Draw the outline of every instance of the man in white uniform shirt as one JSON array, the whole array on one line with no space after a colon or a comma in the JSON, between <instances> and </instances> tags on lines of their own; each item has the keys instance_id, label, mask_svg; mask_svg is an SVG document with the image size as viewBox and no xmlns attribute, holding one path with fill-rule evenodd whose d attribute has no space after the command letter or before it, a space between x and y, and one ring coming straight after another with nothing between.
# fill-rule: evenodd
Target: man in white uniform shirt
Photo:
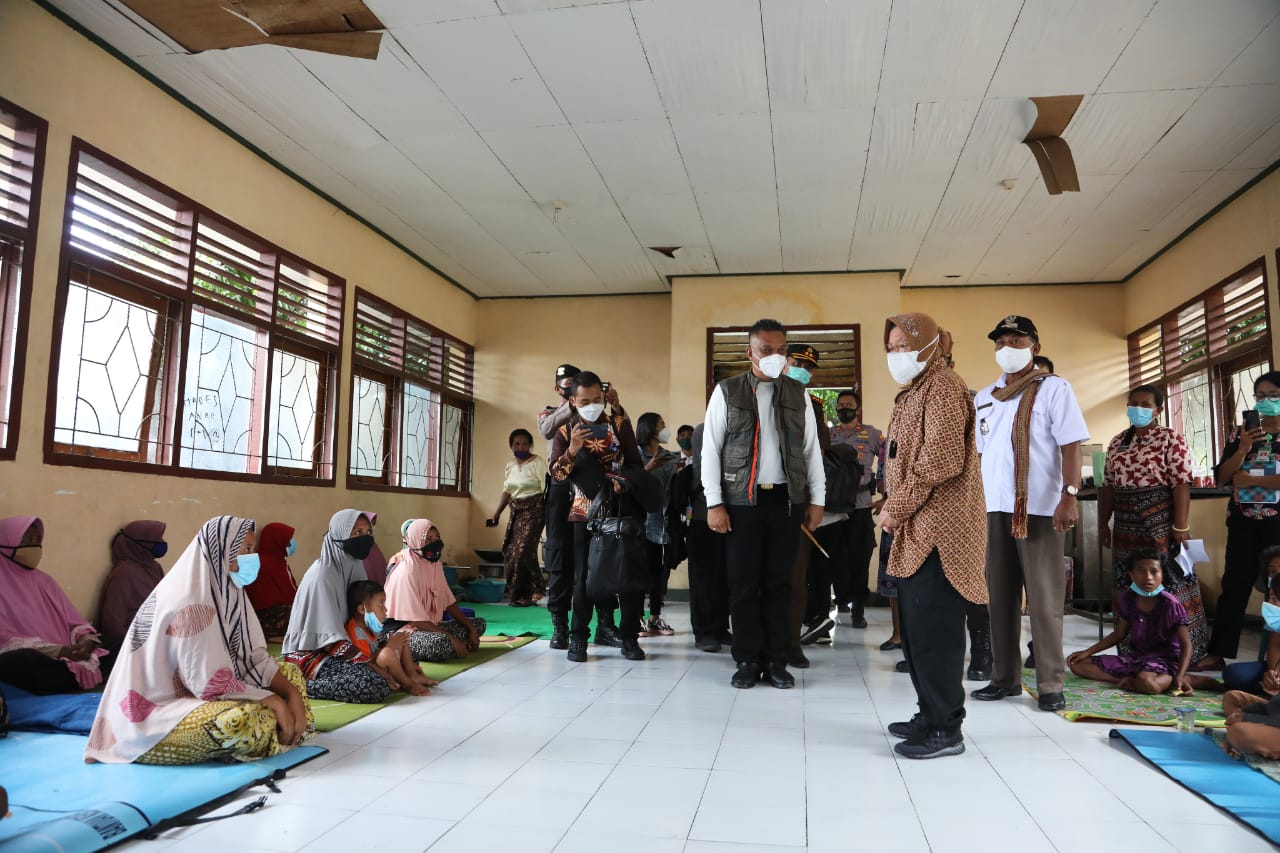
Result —
<instances>
[{"instance_id":1,"label":"man in white uniform shirt","mask_svg":"<svg viewBox=\"0 0 1280 853\"><path fill-rule=\"evenodd\" d=\"M997 700L1022 694L1020 644L1022 590L1025 586L1035 657L1039 708L1050 712L1066 708L1063 692L1065 670L1062 637L1065 592L1064 533L1077 524L1081 458L1080 444L1090 437L1071 384L1037 366L1032 359L1041 352L1037 329L1029 318L1013 315L1004 318L989 335L996 347L995 358L1004 375L976 394L977 447L980 454L988 515L986 571L990 598L993 669L991 684L970 694L978 700Z\"/></svg>"},{"instance_id":2,"label":"man in white uniform shirt","mask_svg":"<svg viewBox=\"0 0 1280 853\"><path fill-rule=\"evenodd\" d=\"M792 637L789 619L791 567L796 554L801 523L811 531L821 525L826 497L826 480L814 413L803 385L783 374L787 364L785 328L775 320L760 320L750 329L747 355L751 362L751 371L725 380L713 390L706 414L700 464L707 509L707 527L725 536L733 636L732 653L737 667L730 683L737 688L752 688L761 677L777 688L794 687L794 679L786 669Z\"/></svg>"}]
</instances>

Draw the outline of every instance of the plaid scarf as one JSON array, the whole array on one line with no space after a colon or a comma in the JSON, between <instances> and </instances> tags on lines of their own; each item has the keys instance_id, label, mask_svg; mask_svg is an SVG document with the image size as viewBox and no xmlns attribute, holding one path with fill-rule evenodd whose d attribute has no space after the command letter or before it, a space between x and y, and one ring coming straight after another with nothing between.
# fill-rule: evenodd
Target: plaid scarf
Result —
<instances>
[{"instance_id":1,"label":"plaid scarf","mask_svg":"<svg viewBox=\"0 0 1280 853\"><path fill-rule=\"evenodd\" d=\"M1012 524L1012 533L1015 539L1025 539L1028 535L1027 525L1028 511L1028 475L1030 464L1030 424L1034 402L1042 380L1048 376L1047 372L1037 369L1016 382L993 390L992 395L997 401L1006 402L1022 394L1012 427L1012 440L1015 463L1015 506Z\"/></svg>"}]
</instances>

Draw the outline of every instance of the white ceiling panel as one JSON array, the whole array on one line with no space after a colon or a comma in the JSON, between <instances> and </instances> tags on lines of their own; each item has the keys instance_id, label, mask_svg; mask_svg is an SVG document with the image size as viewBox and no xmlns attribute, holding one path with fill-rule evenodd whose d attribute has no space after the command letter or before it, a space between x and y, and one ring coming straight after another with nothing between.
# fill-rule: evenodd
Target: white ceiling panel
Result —
<instances>
[{"instance_id":1,"label":"white ceiling panel","mask_svg":"<svg viewBox=\"0 0 1280 853\"><path fill-rule=\"evenodd\" d=\"M939 3L934 0L899 0L893 5L878 101L881 105L983 98L1022 4L1021 0L988 0L982 3Z\"/></svg>"},{"instance_id":2,"label":"white ceiling panel","mask_svg":"<svg viewBox=\"0 0 1280 853\"><path fill-rule=\"evenodd\" d=\"M1100 87L1101 92L1118 92L1207 87L1267 25L1277 13L1275 0L1160 0L1134 36Z\"/></svg>"},{"instance_id":3,"label":"white ceiling panel","mask_svg":"<svg viewBox=\"0 0 1280 853\"><path fill-rule=\"evenodd\" d=\"M1244 86L1220 87L1207 90L1170 130L1134 168L1138 172L1191 171L1206 162L1227 164L1255 142L1280 120L1280 83Z\"/></svg>"},{"instance_id":4,"label":"white ceiling panel","mask_svg":"<svg viewBox=\"0 0 1280 853\"><path fill-rule=\"evenodd\" d=\"M909 103L877 107L872 131L867 170L876 179L897 178L916 183L944 182L950 178L981 104L977 99L960 101Z\"/></svg>"},{"instance_id":5,"label":"white ceiling panel","mask_svg":"<svg viewBox=\"0 0 1280 853\"><path fill-rule=\"evenodd\" d=\"M1107 197L1087 218L1081 230L1103 230L1128 227L1136 231L1153 228L1212 176L1212 172L1185 172L1181 173L1147 174L1132 173L1124 177Z\"/></svg>"},{"instance_id":6,"label":"white ceiling panel","mask_svg":"<svg viewBox=\"0 0 1280 853\"><path fill-rule=\"evenodd\" d=\"M446 193L390 143L384 141L367 150L330 149L314 145L310 150L323 161L337 164L336 171L374 198L392 209L415 206L447 206L453 203Z\"/></svg>"},{"instance_id":7,"label":"white ceiling panel","mask_svg":"<svg viewBox=\"0 0 1280 853\"><path fill-rule=\"evenodd\" d=\"M775 186L772 132L768 113L747 115L727 115L699 118L673 118L672 123L693 189L700 196L705 193L773 191Z\"/></svg>"},{"instance_id":8,"label":"white ceiling panel","mask_svg":"<svg viewBox=\"0 0 1280 853\"><path fill-rule=\"evenodd\" d=\"M1270 128L1238 156L1229 163L1227 169L1263 169L1280 160L1280 124Z\"/></svg>"},{"instance_id":9,"label":"white ceiling panel","mask_svg":"<svg viewBox=\"0 0 1280 853\"><path fill-rule=\"evenodd\" d=\"M689 181L669 122L664 118L656 120L576 124L575 129L582 144L609 188L616 194L639 192L654 194L689 194Z\"/></svg>"},{"instance_id":10,"label":"white ceiling panel","mask_svg":"<svg viewBox=\"0 0 1280 853\"><path fill-rule=\"evenodd\" d=\"M767 111L769 107L760 14L756 0L641 0L630 5L667 112L673 116L710 116Z\"/></svg>"},{"instance_id":11,"label":"white ceiling panel","mask_svg":"<svg viewBox=\"0 0 1280 853\"><path fill-rule=\"evenodd\" d=\"M628 250L586 253L584 259L606 289L617 292L649 292L668 289L664 277L657 270L650 254L637 246Z\"/></svg>"},{"instance_id":12,"label":"white ceiling panel","mask_svg":"<svg viewBox=\"0 0 1280 853\"><path fill-rule=\"evenodd\" d=\"M949 239L953 237L995 237L1003 229L1035 182L1022 181L1011 190L1006 190L997 183L985 180L969 181L953 180L948 186L931 224L925 244L926 249L935 239ZM1042 184L1038 189L1044 192Z\"/></svg>"},{"instance_id":13,"label":"white ceiling panel","mask_svg":"<svg viewBox=\"0 0 1280 853\"><path fill-rule=\"evenodd\" d=\"M843 188L847 190L856 190L862 182L872 121L872 108L866 107L861 109L817 111L783 114L775 111L773 121L773 141L779 191L786 192Z\"/></svg>"},{"instance_id":14,"label":"white ceiling panel","mask_svg":"<svg viewBox=\"0 0 1280 853\"><path fill-rule=\"evenodd\" d=\"M465 203L516 202L528 200L529 196L480 136L474 133L434 136L403 141L398 146L415 165L430 176L457 201Z\"/></svg>"},{"instance_id":15,"label":"white ceiling panel","mask_svg":"<svg viewBox=\"0 0 1280 853\"><path fill-rule=\"evenodd\" d=\"M468 204L466 209L481 226L508 250L517 256L540 251L571 253L572 248L543 209L531 201L527 200L521 203Z\"/></svg>"},{"instance_id":16,"label":"white ceiling panel","mask_svg":"<svg viewBox=\"0 0 1280 853\"><path fill-rule=\"evenodd\" d=\"M986 100L981 106L956 166L955 175L957 179L985 179L995 184L1004 179L1034 176L1037 172L1033 156L1022 140L1034 122L1037 111L1035 105L1027 98L1003 98Z\"/></svg>"},{"instance_id":17,"label":"white ceiling panel","mask_svg":"<svg viewBox=\"0 0 1280 853\"><path fill-rule=\"evenodd\" d=\"M719 270L710 247L706 245L684 246L674 258L670 259L652 252L648 253L654 266L658 269L662 276L696 275L715 274Z\"/></svg>"},{"instance_id":18,"label":"white ceiling panel","mask_svg":"<svg viewBox=\"0 0 1280 853\"><path fill-rule=\"evenodd\" d=\"M846 267L849 245L857 213L857 192L810 191L779 192L779 206L781 221L783 270L788 272L841 270Z\"/></svg>"},{"instance_id":19,"label":"white ceiling panel","mask_svg":"<svg viewBox=\"0 0 1280 853\"><path fill-rule=\"evenodd\" d=\"M875 182L867 181L862 189L854 234L850 246L849 269L885 269L908 268L915 256L946 189L946 183Z\"/></svg>"},{"instance_id":20,"label":"white ceiling panel","mask_svg":"<svg viewBox=\"0 0 1280 853\"><path fill-rule=\"evenodd\" d=\"M628 7L620 2L512 17L510 24L559 105L571 122L613 121L664 118L664 111ZM592 38L581 38L582 31L591 31ZM592 69L590 74L582 73L585 68Z\"/></svg>"},{"instance_id":21,"label":"white ceiling panel","mask_svg":"<svg viewBox=\"0 0 1280 853\"><path fill-rule=\"evenodd\" d=\"M830 2L826 0L764 0L761 4L767 53L768 82L772 108L780 113L807 110L840 110L874 105L878 87L890 6L889 0L867 0L863 2Z\"/></svg>"},{"instance_id":22,"label":"white ceiling panel","mask_svg":"<svg viewBox=\"0 0 1280 853\"><path fill-rule=\"evenodd\" d=\"M615 204L608 198L569 204L562 210L553 212L553 221L560 232L571 245L585 256L604 250L617 252L621 254L633 253L640 248L635 236Z\"/></svg>"},{"instance_id":23,"label":"white ceiling panel","mask_svg":"<svg viewBox=\"0 0 1280 853\"><path fill-rule=\"evenodd\" d=\"M105 39L123 54L134 58L159 55L175 52L185 52L176 42L156 30L124 5L112 0L52 0L52 4Z\"/></svg>"},{"instance_id":24,"label":"white ceiling panel","mask_svg":"<svg viewBox=\"0 0 1280 853\"><path fill-rule=\"evenodd\" d=\"M1178 90L1146 93L1105 94L1086 98L1063 137L1069 144L1080 176L1127 173L1175 124L1196 100L1200 90Z\"/></svg>"},{"instance_id":25,"label":"white ceiling panel","mask_svg":"<svg viewBox=\"0 0 1280 853\"><path fill-rule=\"evenodd\" d=\"M1280 82L1280 15L1278 15L1231 64L1215 82L1215 85L1236 85Z\"/></svg>"},{"instance_id":26,"label":"white ceiling panel","mask_svg":"<svg viewBox=\"0 0 1280 853\"><path fill-rule=\"evenodd\" d=\"M696 202L691 192L677 195L647 195L641 194L619 197L618 202L622 214L641 245L646 247L703 245L708 242Z\"/></svg>"},{"instance_id":27,"label":"white ceiling panel","mask_svg":"<svg viewBox=\"0 0 1280 853\"><path fill-rule=\"evenodd\" d=\"M521 128L564 123L563 115L503 16L482 18L402 28L394 31L395 37L466 117L480 130Z\"/></svg>"},{"instance_id":28,"label":"white ceiling panel","mask_svg":"<svg viewBox=\"0 0 1280 853\"><path fill-rule=\"evenodd\" d=\"M624 3L628 0L496 0L497 4L505 14L516 15L570 7L582 7L611 4Z\"/></svg>"},{"instance_id":29,"label":"white ceiling panel","mask_svg":"<svg viewBox=\"0 0 1280 853\"><path fill-rule=\"evenodd\" d=\"M427 2L420 0L363 0L387 28L392 29L421 24L499 15L501 11L494 0L431 0Z\"/></svg>"},{"instance_id":30,"label":"white ceiling panel","mask_svg":"<svg viewBox=\"0 0 1280 853\"><path fill-rule=\"evenodd\" d=\"M1151 0L1026 0L991 83L990 97L1026 97L1093 93L1157 1Z\"/></svg>"},{"instance_id":31,"label":"white ceiling panel","mask_svg":"<svg viewBox=\"0 0 1280 853\"><path fill-rule=\"evenodd\" d=\"M559 290L565 287L580 290L602 286L600 279L583 258L571 250L562 252L554 251L542 251L526 253L519 256L519 261L532 272L550 289Z\"/></svg>"},{"instance_id":32,"label":"white ceiling panel","mask_svg":"<svg viewBox=\"0 0 1280 853\"><path fill-rule=\"evenodd\" d=\"M725 273L742 273L769 269L777 271L782 269L776 194L771 192L751 193L698 193L698 201L720 272Z\"/></svg>"},{"instance_id":33,"label":"white ceiling panel","mask_svg":"<svg viewBox=\"0 0 1280 853\"><path fill-rule=\"evenodd\" d=\"M607 189L572 129L567 126L547 126L543 127L490 131L483 133L484 139L511 173L536 201L548 204L572 199L595 198L607 195Z\"/></svg>"},{"instance_id":34,"label":"white ceiling panel","mask_svg":"<svg viewBox=\"0 0 1280 853\"><path fill-rule=\"evenodd\" d=\"M378 60L370 61L310 51L295 51L294 56L314 75L383 136L393 142L425 135L471 132L471 126L392 36L383 40Z\"/></svg>"}]
</instances>

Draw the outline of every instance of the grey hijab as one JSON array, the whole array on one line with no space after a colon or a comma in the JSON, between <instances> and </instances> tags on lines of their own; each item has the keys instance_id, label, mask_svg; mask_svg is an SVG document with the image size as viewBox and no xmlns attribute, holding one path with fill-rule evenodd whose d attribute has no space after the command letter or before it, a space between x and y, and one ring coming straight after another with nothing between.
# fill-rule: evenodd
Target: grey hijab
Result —
<instances>
[{"instance_id":1,"label":"grey hijab","mask_svg":"<svg viewBox=\"0 0 1280 853\"><path fill-rule=\"evenodd\" d=\"M345 627L347 620L347 591L352 582L368 579L363 562L347 554L342 548L342 541L350 537L352 529L361 517L368 519L367 514L355 509L344 509L334 514L330 521L328 533L322 543L319 557L302 577L292 608L288 629L283 642L283 653L316 650L347 638Z\"/></svg>"}]
</instances>

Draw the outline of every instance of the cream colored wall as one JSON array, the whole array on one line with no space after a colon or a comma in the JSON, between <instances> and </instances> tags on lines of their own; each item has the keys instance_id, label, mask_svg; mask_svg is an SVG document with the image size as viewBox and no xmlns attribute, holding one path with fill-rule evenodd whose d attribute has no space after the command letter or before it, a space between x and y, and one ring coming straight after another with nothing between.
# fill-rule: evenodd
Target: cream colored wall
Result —
<instances>
[{"instance_id":1,"label":"cream colored wall","mask_svg":"<svg viewBox=\"0 0 1280 853\"><path fill-rule=\"evenodd\" d=\"M496 529L484 528L484 521L496 507L501 494L505 465L511 457L507 442L510 431L521 426L535 435L535 452L545 455L546 445L536 430L536 415L548 404L559 403L553 392L555 367L563 362L594 371L617 388L621 403L633 419L647 411L659 411L673 430L690 414L670 406L669 357L671 350L671 298L666 294L634 296L483 300L478 305L476 438L475 442L471 539L480 547L500 547L505 524ZM463 563L474 561L472 554Z\"/></svg>"},{"instance_id":2,"label":"cream colored wall","mask_svg":"<svg viewBox=\"0 0 1280 853\"><path fill-rule=\"evenodd\" d=\"M348 280L348 335L354 286L361 285L468 342L476 339L475 301L354 220L283 174L30 2L0 0L0 95L50 122L36 249L18 459L0 463L0 516L37 513L48 525L43 566L59 581L77 606L91 615L107 565L109 537L124 523L137 518L159 518L169 522L170 563L209 516L225 512L288 522L299 528L295 572L304 569L315 555L331 512L350 504L383 514L379 543L389 553L398 546L399 519L430 514L457 544L445 552L450 559L467 558L463 541L470 513L468 500L349 491L340 472L337 488L270 486L42 465L42 454L49 348L71 138L74 134L247 228ZM350 405L349 354L343 355L337 459L347 459L347 411Z\"/></svg>"}]
</instances>

